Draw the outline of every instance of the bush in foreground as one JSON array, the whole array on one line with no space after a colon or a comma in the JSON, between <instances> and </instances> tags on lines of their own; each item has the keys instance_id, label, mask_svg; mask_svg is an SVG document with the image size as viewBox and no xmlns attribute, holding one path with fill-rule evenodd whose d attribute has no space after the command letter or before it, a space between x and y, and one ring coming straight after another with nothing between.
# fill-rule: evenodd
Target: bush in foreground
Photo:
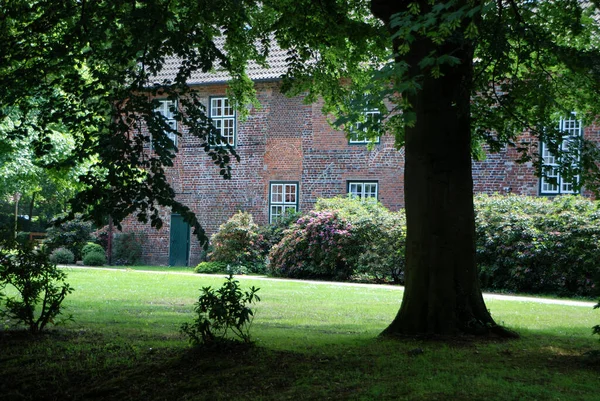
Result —
<instances>
[{"instance_id":1,"label":"bush in foreground","mask_svg":"<svg viewBox=\"0 0 600 401\"><path fill-rule=\"evenodd\" d=\"M213 346L233 341L251 342L250 328L253 320L254 314L249 305L261 300L256 294L259 289L252 286L248 291L242 292L238 282L231 274L220 289L214 290L210 286L202 288L200 297L194 309L197 316L193 323L184 323L181 327L181 331L188 336L191 343L197 345Z\"/></svg>"},{"instance_id":2,"label":"bush in foreground","mask_svg":"<svg viewBox=\"0 0 600 401\"><path fill-rule=\"evenodd\" d=\"M6 296L0 293L0 317L11 319L15 325L25 324L33 335L43 331L48 324L58 324L71 319L71 315L62 319L57 319L62 313L62 302L72 289L66 281L66 274L50 261L48 256L44 251L34 249L32 244L6 244L0 247L0 291L8 285L16 289L18 296ZM39 311L35 310L39 307Z\"/></svg>"}]
</instances>

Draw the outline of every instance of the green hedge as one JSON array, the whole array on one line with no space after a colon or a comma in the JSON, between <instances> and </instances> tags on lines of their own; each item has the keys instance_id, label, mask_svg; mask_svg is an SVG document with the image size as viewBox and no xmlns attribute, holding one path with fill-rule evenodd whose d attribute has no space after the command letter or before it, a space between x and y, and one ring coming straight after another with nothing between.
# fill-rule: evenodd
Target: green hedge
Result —
<instances>
[{"instance_id":1,"label":"green hedge","mask_svg":"<svg viewBox=\"0 0 600 401\"><path fill-rule=\"evenodd\" d=\"M599 203L585 198L572 196L563 196L552 199L540 197L506 196L477 196L476 201L477 258L483 288L515 292L589 296L597 292L596 284L600 273L600 212Z\"/></svg>"}]
</instances>

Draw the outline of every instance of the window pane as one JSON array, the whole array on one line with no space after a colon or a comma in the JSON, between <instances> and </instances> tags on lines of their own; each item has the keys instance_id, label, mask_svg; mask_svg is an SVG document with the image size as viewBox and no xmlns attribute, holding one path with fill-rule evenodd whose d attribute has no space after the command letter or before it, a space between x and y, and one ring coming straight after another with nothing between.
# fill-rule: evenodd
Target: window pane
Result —
<instances>
[{"instance_id":1,"label":"window pane","mask_svg":"<svg viewBox=\"0 0 600 401\"><path fill-rule=\"evenodd\" d=\"M367 197L376 198L377 196L377 184L375 183L368 183L363 187L365 188L364 193L365 193L364 196L366 199Z\"/></svg>"},{"instance_id":2,"label":"window pane","mask_svg":"<svg viewBox=\"0 0 600 401\"><path fill-rule=\"evenodd\" d=\"M283 185L281 184L272 184L271 189L271 202L274 203L282 203L283 201Z\"/></svg>"},{"instance_id":3,"label":"window pane","mask_svg":"<svg viewBox=\"0 0 600 401\"><path fill-rule=\"evenodd\" d=\"M355 183L351 183L349 186L349 193L357 197L362 197L362 184Z\"/></svg>"},{"instance_id":4,"label":"window pane","mask_svg":"<svg viewBox=\"0 0 600 401\"><path fill-rule=\"evenodd\" d=\"M285 185L285 202L288 203L296 203L296 185Z\"/></svg>"}]
</instances>

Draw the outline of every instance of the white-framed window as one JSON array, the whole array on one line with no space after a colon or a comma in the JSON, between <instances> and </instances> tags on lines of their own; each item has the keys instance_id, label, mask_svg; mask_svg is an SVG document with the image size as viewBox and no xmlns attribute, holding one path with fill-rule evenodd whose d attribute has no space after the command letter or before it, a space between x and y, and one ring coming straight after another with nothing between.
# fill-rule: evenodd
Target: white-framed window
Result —
<instances>
[{"instance_id":1,"label":"white-framed window","mask_svg":"<svg viewBox=\"0 0 600 401\"><path fill-rule=\"evenodd\" d=\"M561 177L559 166L559 158L550 151L546 143L542 141L541 146L541 154L544 174L540 181L540 195L547 195L571 194L576 193L576 185L579 181L579 176L575 176L568 179ZM564 133L562 142L560 146L561 151L567 152L571 146L577 146L577 140L582 134L582 122L576 119L574 112L569 117L561 119L559 129Z\"/></svg>"},{"instance_id":2,"label":"white-framed window","mask_svg":"<svg viewBox=\"0 0 600 401\"><path fill-rule=\"evenodd\" d=\"M164 116L169 127L175 131L177 131L177 122L174 117L175 112L177 107L176 101L170 100L159 100L159 106L154 110ZM170 139L176 147L177 144L177 135L173 132L168 132L167 134L169 139Z\"/></svg>"},{"instance_id":3,"label":"white-framed window","mask_svg":"<svg viewBox=\"0 0 600 401\"><path fill-rule=\"evenodd\" d=\"M215 145L220 146L227 144L234 146L236 145L236 113L229 100L227 97L210 97L210 116L216 129L218 130L221 136L221 141Z\"/></svg>"},{"instance_id":4,"label":"white-framed window","mask_svg":"<svg viewBox=\"0 0 600 401\"><path fill-rule=\"evenodd\" d=\"M370 139L366 137L366 132L367 130L364 123L358 123L353 131L349 137L349 144L355 144L360 145L372 143L380 143L380 136ZM377 122L381 117L379 110L375 109L365 110L364 113L365 119L370 122Z\"/></svg>"},{"instance_id":5,"label":"white-framed window","mask_svg":"<svg viewBox=\"0 0 600 401\"><path fill-rule=\"evenodd\" d=\"M349 194L354 197L364 200L370 199L374 200L378 199L378 181L348 181L347 188Z\"/></svg>"},{"instance_id":6,"label":"white-framed window","mask_svg":"<svg viewBox=\"0 0 600 401\"><path fill-rule=\"evenodd\" d=\"M270 182L269 201L269 223L271 223L291 212L296 212L298 209L298 182Z\"/></svg>"}]
</instances>

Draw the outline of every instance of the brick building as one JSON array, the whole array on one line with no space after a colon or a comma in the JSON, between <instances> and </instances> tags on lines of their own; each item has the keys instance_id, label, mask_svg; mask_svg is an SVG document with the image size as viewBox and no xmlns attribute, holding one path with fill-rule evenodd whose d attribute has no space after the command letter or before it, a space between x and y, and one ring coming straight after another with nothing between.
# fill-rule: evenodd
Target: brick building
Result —
<instances>
[{"instance_id":1,"label":"brick building","mask_svg":"<svg viewBox=\"0 0 600 401\"><path fill-rule=\"evenodd\" d=\"M307 211L311 209L318 198L352 193L362 197L375 197L393 211L404 206L404 149L395 150L393 136L382 136L371 150L358 138L348 139L345 133L331 128L321 110L321 103L305 104L302 96L290 98L280 93L280 77L285 70L285 57L284 53L271 56L269 70L251 64L247 73L253 79L261 109L250 109L249 119L240 122L225 96L227 76L221 73L210 74L196 73L190 82L199 92L215 125L230 144L234 145L241 159L239 163L234 162L231 181L220 178L218 169L204 153L197 138L184 134L176 139L179 152L168 175L179 200L194 211L209 235L237 211L250 212L258 224L265 224L288 209ZM516 164L516 149L508 147L496 154L490 154L485 161L473 163L474 192L493 193L514 193L530 195L553 195L572 192L572 188L557 175L555 183L538 179L531 164ZM146 263L170 265L195 265L199 260L201 249L180 217L164 209L161 216L165 225L158 231L129 218L123 225L123 231L145 232L144 257ZM566 130L572 134L593 137L600 143L600 127L583 128L575 118L563 121ZM172 61L155 80L161 82L171 79L179 66ZM555 163L552 155L544 151L543 144L533 143L541 147L547 164ZM161 100L161 111L168 116L171 103Z\"/></svg>"}]
</instances>

